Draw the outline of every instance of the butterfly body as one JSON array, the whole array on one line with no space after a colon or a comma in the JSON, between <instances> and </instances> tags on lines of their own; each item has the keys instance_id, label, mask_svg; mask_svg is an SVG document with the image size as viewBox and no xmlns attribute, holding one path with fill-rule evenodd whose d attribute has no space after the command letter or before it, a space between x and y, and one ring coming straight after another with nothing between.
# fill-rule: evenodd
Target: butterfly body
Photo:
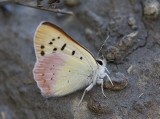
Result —
<instances>
[{"instance_id":1,"label":"butterfly body","mask_svg":"<svg viewBox=\"0 0 160 119\"><path fill-rule=\"evenodd\" d=\"M37 82L37 84L41 91L42 95L48 97L63 96L69 94L85 87L87 87L85 91L89 91L96 83L104 85L103 84L103 78L109 75L104 71L106 71L105 62L101 60L96 60L91 53L77 42L71 38L71 37L58 27L48 22L42 22L38 27L36 32L35 35L34 42L37 61L34 68L33 72L35 81Z\"/></svg>"}]
</instances>

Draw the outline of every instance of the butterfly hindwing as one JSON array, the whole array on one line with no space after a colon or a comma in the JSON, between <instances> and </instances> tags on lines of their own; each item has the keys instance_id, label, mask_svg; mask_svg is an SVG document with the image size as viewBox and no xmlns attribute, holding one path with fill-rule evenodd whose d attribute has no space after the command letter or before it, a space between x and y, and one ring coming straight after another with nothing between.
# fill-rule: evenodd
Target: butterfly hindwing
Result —
<instances>
[{"instance_id":1,"label":"butterfly hindwing","mask_svg":"<svg viewBox=\"0 0 160 119\"><path fill-rule=\"evenodd\" d=\"M92 75L93 71L90 67L89 64L84 61L70 55L69 55L62 53L54 53L46 55L38 60L36 64L33 73L34 71L34 78L36 81L38 85L38 86L41 90L42 95L49 97L52 96L62 96L71 93L88 85L90 82L91 81L90 76Z\"/></svg>"},{"instance_id":2,"label":"butterfly hindwing","mask_svg":"<svg viewBox=\"0 0 160 119\"><path fill-rule=\"evenodd\" d=\"M97 67L96 61L95 60L91 53L85 48L79 44L79 43L74 40L67 34L61 29L55 25L48 22L42 22L37 29L37 30L35 34L35 47L37 60L42 57L48 54L50 54L54 52L61 52L74 57L78 58L87 62L94 68Z\"/></svg>"}]
</instances>

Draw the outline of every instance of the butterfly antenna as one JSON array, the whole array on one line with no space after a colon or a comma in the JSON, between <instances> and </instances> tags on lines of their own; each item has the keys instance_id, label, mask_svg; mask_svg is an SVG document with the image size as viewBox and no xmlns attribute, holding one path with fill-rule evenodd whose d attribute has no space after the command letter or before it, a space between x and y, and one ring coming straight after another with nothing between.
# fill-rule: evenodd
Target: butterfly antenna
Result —
<instances>
[{"instance_id":1,"label":"butterfly antenna","mask_svg":"<svg viewBox=\"0 0 160 119\"><path fill-rule=\"evenodd\" d=\"M109 38L109 34L103 43L97 54L97 59L99 55L99 54L106 42Z\"/></svg>"}]
</instances>

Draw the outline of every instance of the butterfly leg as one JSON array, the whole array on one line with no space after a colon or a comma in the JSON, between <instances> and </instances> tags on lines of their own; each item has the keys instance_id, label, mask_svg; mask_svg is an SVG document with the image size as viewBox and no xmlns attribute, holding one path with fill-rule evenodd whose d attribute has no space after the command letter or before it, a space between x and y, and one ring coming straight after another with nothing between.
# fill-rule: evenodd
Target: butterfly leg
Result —
<instances>
[{"instance_id":1,"label":"butterfly leg","mask_svg":"<svg viewBox=\"0 0 160 119\"><path fill-rule=\"evenodd\" d=\"M79 106L83 99L86 92L87 90L87 92L92 89L95 84L96 83L91 83L84 91L80 101L78 105Z\"/></svg>"},{"instance_id":2,"label":"butterfly leg","mask_svg":"<svg viewBox=\"0 0 160 119\"><path fill-rule=\"evenodd\" d=\"M103 79L97 79L97 83L101 85L102 94L104 95L104 97L108 98L107 97L104 93L103 86Z\"/></svg>"}]
</instances>

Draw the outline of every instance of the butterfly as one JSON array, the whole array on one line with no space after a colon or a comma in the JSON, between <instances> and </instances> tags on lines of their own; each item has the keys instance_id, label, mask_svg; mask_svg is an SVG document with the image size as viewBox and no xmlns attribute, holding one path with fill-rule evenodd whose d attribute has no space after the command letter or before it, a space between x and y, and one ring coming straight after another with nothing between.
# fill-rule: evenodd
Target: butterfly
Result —
<instances>
[{"instance_id":1,"label":"butterfly","mask_svg":"<svg viewBox=\"0 0 160 119\"><path fill-rule=\"evenodd\" d=\"M41 91L41 94L46 97L54 97L63 96L72 93L85 87L87 88L85 90L80 101L81 102L85 94L85 92L91 90L92 88L96 83L101 84L102 92L105 97L105 95L103 89L103 78L107 76L110 81L112 81L111 80L108 74L109 72L105 66L106 66L106 62L104 60L98 59L96 60L92 54L84 47L72 38L60 28L57 26L48 22L41 22L37 29L35 33L34 42L34 46L37 60L35 65L33 71L34 78L37 83L37 84Z\"/></svg>"}]
</instances>

